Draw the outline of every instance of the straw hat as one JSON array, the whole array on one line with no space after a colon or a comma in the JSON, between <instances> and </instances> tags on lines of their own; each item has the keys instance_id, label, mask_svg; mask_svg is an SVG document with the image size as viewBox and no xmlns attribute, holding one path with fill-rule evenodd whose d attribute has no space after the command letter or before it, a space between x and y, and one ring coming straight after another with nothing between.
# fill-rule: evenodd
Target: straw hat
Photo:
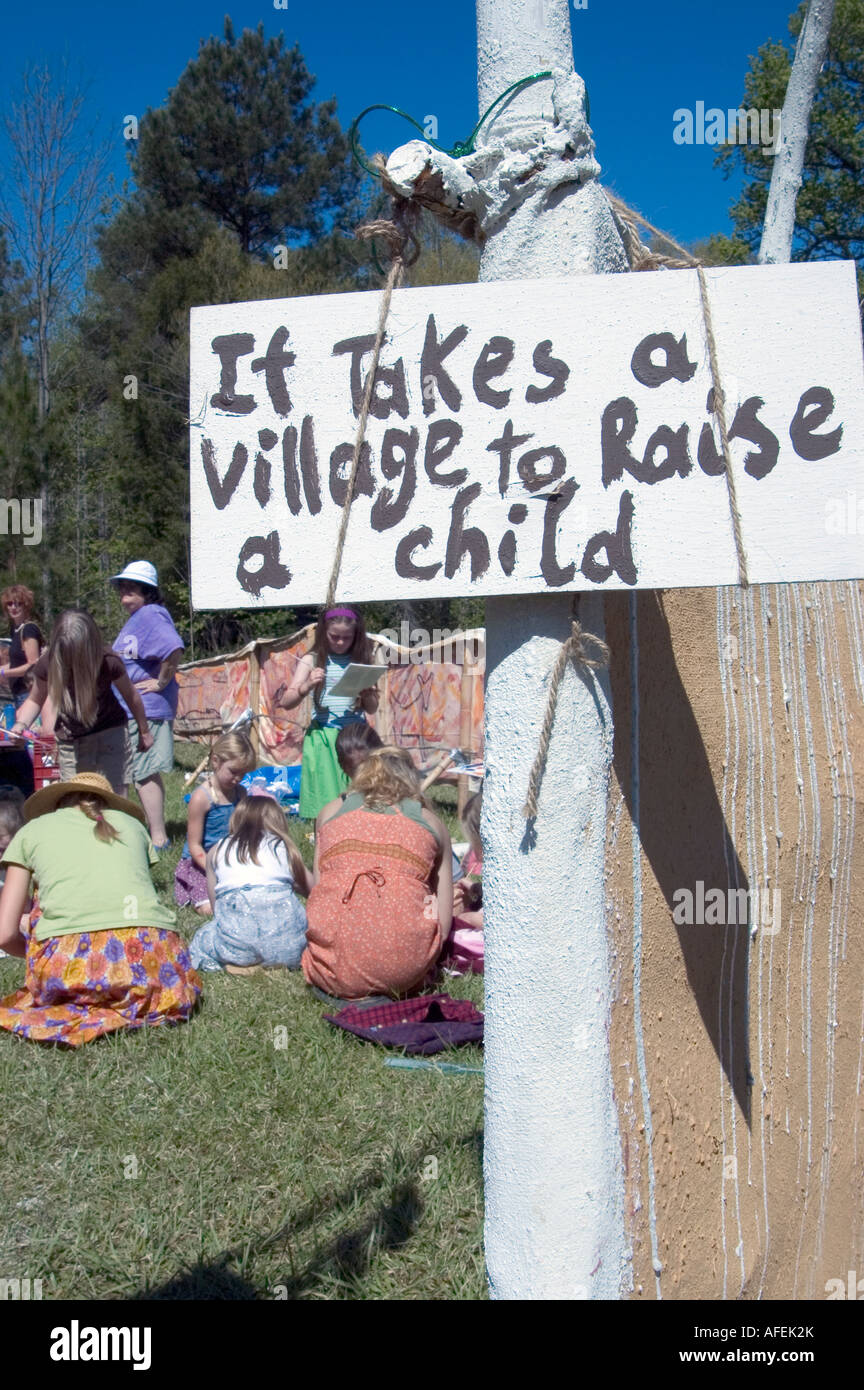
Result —
<instances>
[{"instance_id":1,"label":"straw hat","mask_svg":"<svg viewBox=\"0 0 864 1390\"><path fill-rule=\"evenodd\" d=\"M98 773L84 772L65 782L53 782L43 787L25 802L23 812L25 821L30 821L55 810L58 802L68 794L78 792L94 794L104 801L109 808L131 816L146 825L145 815L139 806L114 792L109 781Z\"/></svg>"}]
</instances>

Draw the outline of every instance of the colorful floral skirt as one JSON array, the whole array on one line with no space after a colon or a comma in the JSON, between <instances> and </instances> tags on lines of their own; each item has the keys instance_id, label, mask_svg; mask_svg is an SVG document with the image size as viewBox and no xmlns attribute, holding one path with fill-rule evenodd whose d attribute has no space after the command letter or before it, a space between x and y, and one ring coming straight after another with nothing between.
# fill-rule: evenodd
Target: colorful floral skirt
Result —
<instances>
[{"instance_id":1,"label":"colorful floral skirt","mask_svg":"<svg viewBox=\"0 0 864 1390\"><path fill-rule=\"evenodd\" d=\"M39 941L31 934L27 946L25 987L0 1001L0 1027L33 1040L58 1042L75 1047L117 1030L180 1022L189 1019L201 993L201 980L192 966L183 940L172 930L148 927L134 927L86 933L72 933Z\"/></svg>"}]
</instances>

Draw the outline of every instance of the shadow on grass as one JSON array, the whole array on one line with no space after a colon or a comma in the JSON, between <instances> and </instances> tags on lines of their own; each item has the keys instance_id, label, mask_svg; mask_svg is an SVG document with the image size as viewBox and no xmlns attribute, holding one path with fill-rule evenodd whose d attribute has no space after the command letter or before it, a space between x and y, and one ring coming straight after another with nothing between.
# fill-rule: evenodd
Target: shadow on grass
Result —
<instances>
[{"instance_id":1,"label":"shadow on grass","mask_svg":"<svg viewBox=\"0 0 864 1390\"><path fill-rule=\"evenodd\" d=\"M297 1299L320 1285L322 1275L348 1283L356 1281L368 1272L379 1254L389 1250L396 1250L407 1244L419 1223L424 1207L416 1180L393 1184L386 1201L359 1227L338 1236L319 1248L303 1270L293 1274L277 1286L279 1298ZM288 1230L278 1241L272 1240L265 1244L288 1243Z\"/></svg>"},{"instance_id":2,"label":"shadow on grass","mask_svg":"<svg viewBox=\"0 0 864 1390\"><path fill-rule=\"evenodd\" d=\"M378 1167L367 1171L343 1189L317 1197L271 1235L245 1240L241 1246L224 1252L209 1264L201 1262L154 1288L141 1290L130 1296L130 1301L185 1300L258 1300L268 1297L242 1276L233 1272L229 1265L279 1247L285 1247L291 1269L290 1275L270 1287L270 1298L282 1300L300 1299L320 1285L323 1277L350 1285L368 1273L380 1254L405 1247L415 1232L425 1209L416 1179L394 1181ZM328 1215L354 1206L359 1199L387 1186L386 1196L363 1223L320 1245L301 1269L296 1268L292 1248L292 1238ZM428 1140L402 1163L400 1153L393 1153L393 1162L416 1171L429 1149ZM456 1139L457 1146L473 1148L482 1163L482 1133L473 1132Z\"/></svg>"},{"instance_id":3,"label":"shadow on grass","mask_svg":"<svg viewBox=\"0 0 864 1390\"><path fill-rule=\"evenodd\" d=\"M228 1301L254 1301L263 1297L251 1283L228 1267L229 1256L225 1256L210 1264L200 1262L157 1287L140 1291L130 1296L130 1301L205 1301L209 1300Z\"/></svg>"}]
</instances>

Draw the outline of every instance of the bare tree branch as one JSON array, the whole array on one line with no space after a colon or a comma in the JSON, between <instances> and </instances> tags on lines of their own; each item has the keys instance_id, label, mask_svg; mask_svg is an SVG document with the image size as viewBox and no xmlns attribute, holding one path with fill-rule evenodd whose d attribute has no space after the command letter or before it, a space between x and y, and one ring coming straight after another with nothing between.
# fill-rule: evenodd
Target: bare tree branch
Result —
<instances>
[{"instance_id":1,"label":"bare tree branch","mask_svg":"<svg viewBox=\"0 0 864 1390\"><path fill-rule=\"evenodd\" d=\"M784 263L790 260L795 221L795 206L801 182L808 134L809 117L818 78L826 54L835 0L809 0L807 13L799 37L781 116L781 141L774 162L758 259L759 263Z\"/></svg>"},{"instance_id":2,"label":"bare tree branch","mask_svg":"<svg viewBox=\"0 0 864 1390\"><path fill-rule=\"evenodd\" d=\"M58 71L38 66L27 69L3 122L11 154L2 181L13 190L13 197L5 196L0 211L0 222L32 285L36 326L40 422L44 421L50 406L50 342L58 312L69 304L82 284L91 253L92 237L104 193L110 145L84 126L86 90L74 84L65 66Z\"/></svg>"}]
</instances>

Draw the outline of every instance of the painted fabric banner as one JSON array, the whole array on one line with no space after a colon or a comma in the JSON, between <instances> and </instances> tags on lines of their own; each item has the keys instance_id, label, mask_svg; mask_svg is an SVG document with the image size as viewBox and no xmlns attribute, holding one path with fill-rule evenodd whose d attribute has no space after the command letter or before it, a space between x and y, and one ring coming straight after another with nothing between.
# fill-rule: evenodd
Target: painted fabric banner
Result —
<instances>
[{"instance_id":1,"label":"painted fabric banner","mask_svg":"<svg viewBox=\"0 0 864 1390\"><path fill-rule=\"evenodd\" d=\"M478 760L483 756L483 690L486 650L482 631L452 635L447 640L421 647L409 647L372 635L381 661L393 662L379 688L382 701L373 722L383 740L411 750L420 765L437 749L465 748ZM301 762L303 737L312 715L311 697L292 712L278 709L280 697L292 677L298 658L308 650L313 631L311 627L284 639L254 643L237 653L181 667L177 676L180 692L175 735L206 742L249 709L260 716L257 722L260 763L289 764Z\"/></svg>"},{"instance_id":2,"label":"painted fabric banner","mask_svg":"<svg viewBox=\"0 0 864 1390\"><path fill-rule=\"evenodd\" d=\"M605 589L711 586L737 583L739 575L723 458L712 413L713 391L706 328L696 271L611 275L409 289L394 293L360 462L339 587L359 600ZM327 587L377 321L379 296L365 293L221 305L191 310L190 446L193 602L209 608L321 602ZM864 564L859 537L829 534L822 522L825 499L864 491L864 378L854 263L826 262L705 270L750 582L862 577Z\"/></svg>"},{"instance_id":3,"label":"painted fabric banner","mask_svg":"<svg viewBox=\"0 0 864 1390\"><path fill-rule=\"evenodd\" d=\"M174 725L176 736L191 738L200 735L204 738L235 721L250 705L250 658L243 653L183 666L177 671L177 681L180 689L177 714Z\"/></svg>"}]
</instances>

